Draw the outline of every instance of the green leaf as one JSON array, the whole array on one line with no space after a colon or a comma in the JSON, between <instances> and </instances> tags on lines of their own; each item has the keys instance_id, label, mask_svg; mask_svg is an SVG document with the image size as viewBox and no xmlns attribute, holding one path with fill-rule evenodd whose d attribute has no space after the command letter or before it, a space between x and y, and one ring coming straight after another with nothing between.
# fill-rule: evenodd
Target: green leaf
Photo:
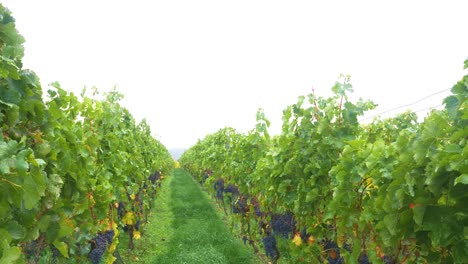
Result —
<instances>
[{"instance_id":1,"label":"green leaf","mask_svg":"<svg viewBox=\"0 0 468 264\"><path fill-rule=\"evenodd\" d=\"M420 226L422 226L425 212L426 210L426 206L416 206L412 209L413 211L413 218L416 224Z\"/></svg>"},{"instance_id":2,"label":"green leaf","mask_svg":"<svg viewBox=\"0 0 468 264\"><path fill-rule=\"evenodd\" d=\"M396 229L397 229L396 225L397 221L397 216L394 214L389 214L384 217L384 223L386 227L390 234L395 235L396 233Z\"/></svg>"},{"instance_id":3,"label":"green leaf","mask_svg":"<svg viewBox=\"0 0 468 264\"><path fill-rule=\"evenodd\" d=\"M9 174L10 172L10 167L9 163L10 159L2 159L4 160L0 160L0 174Z\"/></svg>"},{"instance_id":4,"label":"green leaf","mask_svg":"<svg viewBox=\"0 0 468 264\"><path fill-rule=\"evenodd\" d=\"M14 155L16 151L18 144L19 143L13 140L12 140L7 143L3 142L0 142L0 159L8 158Z\"/></svg>"},{"instance_id":5,"label":"green leaf","mask_svg":"<svg viewBox=\"0 0 468 264\"><path fill-rule=\"evenodd\" d=\"M41 232L45 232L49 226L51 220L51 216L50 215L46 215L42 217L41 218L38 222L38 227Z\"/></svg>"},{"instance_id":6,"label":"green leaf","mask_svg":"<svg viewBox=\"0 0 468 264\"><path fill-rule=\"evenodd\" d=\"M63 185L63 181L59 174L52 174L50 175L49 176L49 180L47 184L49 193L53 195L55 199L58 199L60 197L61 189Z\"/></svg>"},{"instance_id":7,"label":"green leaf","mask_svg":"<svg viewBox=\"0 0 468 264\"><path fill-rule=\"evenodd\" d=\"M16 159L16 170L21 174L22 174L26 173L29 168L29 165L26 160L27 160L27 155L28 157L31 153L31 151L30 149L26 149L19 152Z\"/></svg>"},{"instance_id":8,"label":"green leaf","mask_svg":"<svg viewBox=\"0 0 468 264\"><path fill-rule=\"evenodd\" d=\"M460 153L458 154L462 153L463 150L462 149L460 146L461 145L455 144L452 144L445 146L444 151L448 153Z\"/></svg>"},{"instance_id":9,"label":"green leaf","mask_svg":"<svg viewBox=\"0 0 468 264\"><path fill-rule=\"evenodd\" d=\"M459 183L464 184L466 184L464 185L468 184L468 174L463 174L459 176L455 179L454 184L455 185Z\"/></svg>"},{"instance_id":10,"label":"green leaf","mask_svg":"<svg viewBox=\"0 0 468 264\"><path fill-rule=\"evenodd\" d=\"M74 228L72 221L66 218L65 218L61 220L59 224L60 228L58 235L59 238L61 238L69 236L73 234Z\"/></svg>"},{"instance_id":11,"label":"green leaf","mask_svg":"<svg viewBox=\"0 0 468 264\"><path fill-rule=\"evenodd\" d=\"M33 179L31 175L28 175L24 177L24 185L23 183L24 194L23 199L25 208L29 210L33 208L39 203L40 197L39 193L38 192L38 188L36 187L36 183Z\"/></svg>"},{"instance_id":12,"label":"green leaf","mask_svg":"<svg viewBox=\"0 0 468 264\"><path fill-rule=\"evenodd\" d=\"M450 117L452 118L456 118L458 110L460 106L460 103L457 97L453 95L444 99L443 102L446 106L447 111Z\"/></svg>"},{"instance_id":13,"label":"green leaf","mask_svg":"<svg viewBox=\"0 0 468 264\"><path fill-rule=\"evenodd\" d=\"M51 216L51 220L48 228L46 232L46 237L47 241L51 242L56 240L60 227L58 223L58 219L55 219L56 217Z\"/></svg>"},{"instance_id":14,"label":"green leaf","mask_svg":"<svg viewBox=\"0 0 468 264\"><path fill-rule=\"evenodd\" d=\"M8 245L12 240L12 238L10 233L5 229L0 228L0 238L3 240L0 240L1 241L3 241L7 243Z\"/></svg>"},{"instance_id":15,"label":"green leaf","mask_svg":"<svg viewBox=\"0 0 468 264\"><path fill-rule=\"evenodd\" d=\"M8 231L13 239L19 240L24 238L25 236L25 230L18 222L14 221L10 221L5 227Z\"/></svg>"},{"instance_id":16,"label":"green leaf","mask_svg":"<svg viewBox=\"0 0 468 264\"><path fill-rule=\"evenodd\" d=\"M57 240L53 242L53 244L60 252L65 258L69 258L68 251L68 245L64 242L62 242Z\"/></svg>"},{"instance_id":17,"label":"green leaf","mask_svg":"<svg viewBox=\"0 0 468 264\"><path fill-rule=\"evenodd\" d=\"M20 258L21 252L20 248L15 246L14 247L10 247L4 240L3 247L3 252L2 257L0 260L0 264L9 264L13 263Z\"/></svg>"}]
</instances>

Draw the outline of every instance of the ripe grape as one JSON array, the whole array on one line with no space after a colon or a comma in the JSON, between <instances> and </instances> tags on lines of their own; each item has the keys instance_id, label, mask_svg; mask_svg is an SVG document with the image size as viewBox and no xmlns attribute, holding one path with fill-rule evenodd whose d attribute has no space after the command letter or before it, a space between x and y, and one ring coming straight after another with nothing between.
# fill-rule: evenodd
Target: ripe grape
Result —
<instances>
[{"instance_id":1,"label":"ripe grape","mask_svg":"<svg viewBox=\"0 0 468 264\"><path fill-rule=\"evenodd\" d=\"M214 189L215 191L219 191L223 192L224 188L224 180L221 178L220 178L215 182L214 187Z\"/></svg>"},{"instance_id":2,"label":"ripe grape","mask_svg":"<svg viewBox=\"0 0 468 264\"><path fill-rule=\"evenodd\" d=\"M239 199L237 199L233 206L233 208L235 208L236 208L235 212L234 211L234 209L233 209L233 213L242 213L240 214L244 215L248 211L247 198L244 196L240 196Z\"/></svg>"},{"instance_id":3,"label":"ripe grape","mask_svg":"<svg viewBox=\"0 0 468 264\"><path fill-rule=\"evenodd\" d=\"M340 256L340 251L336 243L332 240L326 240L324 243L324 248L328 255L327 259L330 264L335 264L344 263L344 259L341 257Z\"/></svg>"},{"instance_id":4,"label":"ripe grape","mask_svg":"<svg viewBox=\"0 0 468 264\"><path fill-rule=\"evenodd\" d=\"M124 214L124 210L125 210L124 204L123 202L119 202L118 205L118 209L117 207L118 213L119 218L122 218Z\"/></svg>"},{"instance_id":5,"label":"ripe grape","mask_svg":"<svg viewBox=\"0 0 468 264\"><path fill-rule=\"evenodd\" d=\"M391 256L385 255L383 258L384 263L387 264L396 264L396 262L395 258Z\"/></svg>"},{"instance_id":6,"label":"ripe grape","mask_svg":"<svg viewBox=\"0 0 468 264\"><path fill-rule=\"evenodd\" d=\"M278 250L276 246L276 240L273 234L270 234L268 235L262 239L263 244L265 248L265 250L267 257L270 257L273 261L278 255Z\"/></svg>"},{"instance_id":7,"label":"ripe grape","mask_svg":"<svg viewBox=\"0 0 468 264\"><path fill-rule=\"evenodd\" d=\"M93 247L91 251L88 256L88 257L93 264L97 264L101 263L101 260L104 253L106 249L107 241L107 237L103 234L98 234L98 236L93 239L94 243L93 242Z\"/></svg>"},{"instance_id":8,"label":"ripe grape","mask_svg":"<svg viewBox=\"0 0 468 264\"><path fill-rule=\"evenodd\" d=\"M238 196L240 195L240 191L239 190L235 185L231 184L229 184L224 190L224 192L229 193L230 193L234 196Z\"/></svg>"},{"instance_id":9,"label":"ripe grape","mask_svg":"<svg viewBox=\"0 0 468 264\"><path fill-rule=\"evenodd\" d=\"M255 197L251 199L251 202L254 208L255 214L257 217L261 217L263 214L260 209L260 206L258 202Z\"/></svg>"},{"instance_id":10,"label":"ripe grape","mask_svg":"<svg viewBox=\"0 0 468 264\"><path fill-rule=\"evenodd\" d=\"M114 235L115 235L115 233L113 229L109 229L111 230L108 230L103 234L106 239L106 241L110 244L112 244Z\"/></svg>"},{"instance_id":11,"label":"ripe grape","mask_svg":"<svg viewBox=\"0 0 468 264\"><path fill-rule=\"evenodd\" d=\"M284 238L288 238L288 236L293 234L295 227L296 221L295 223L294 215L290 212L285 213L287 214L273 214L271 217L271 226L274 232L284 237Z\"/></svg>"},{"instance_id":12,"label":"ripe grape","mask_svg":"<svg viewBox=\"0 0 468 264\"><path fill-rule=\"evenodd\" d=\"M214 187L215 192L216 190L216 198L220 200L223 200L224 181L222 178L220 178L215 182Z\"/></svg>"},{"instance_id":13,"label":"ripe grape","mask_svg":"<svg viewBox=\"0 0 468 264\"><path fill-rule=\"evenodd\" d=\"M370 264L368 257L366 252L362 251L364 252L361 252L358 258L358 263L361 264Z\"/></svg>"}]
</instances>

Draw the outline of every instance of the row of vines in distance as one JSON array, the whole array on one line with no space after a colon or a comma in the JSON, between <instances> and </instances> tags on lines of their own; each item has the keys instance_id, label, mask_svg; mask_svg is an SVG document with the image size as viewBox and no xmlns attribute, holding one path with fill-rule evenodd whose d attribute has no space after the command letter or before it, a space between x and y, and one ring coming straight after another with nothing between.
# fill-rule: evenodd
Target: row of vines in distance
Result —
<instances>
[{"instance_id":1,"label":"row of vines in distance","mask_svg":"<svg viewBox=\"0 0 468 264\"><path fill-rule=\"evenodd\" d=\"M200 141L186 152L180 159L181 165L209 190L222 206L228 206L237 222L243 237L257 252L262 246L271 261L286 263L466 263L468 255L468 148L466 143L468 134L468 111L467 106L468 74L451 89L452 94L444 99L445 109L431 111L422 122L417 122L417 114L409 112L387 119L375 119L371 124L360 124L357 118L376 106L368 101L351 102L346 95L353 90L348 78L344 76L332 89L334 95L329 98L318 97L313 94L299 97L298 102L284 109L281 135L271 137L268 133L269 122L262 111L257 112L257 126L247 134L239 133L231 128L224 128Z\"/></svg>"},{"instance_id":2,"label":"row of vines in distance","mask_svg":"<svg viewBox=\"0 0 468 264\"><path fill-rule=\"evenodd\" d=\"M140 226L144 224L162 174L167 174L175 164L166 148L152 137L150 129L145 120L137 125L131 114L119 104L122 95L112 90L101 100L95 99L96 89L92 98L86 97L84 91L80 98L64 90L56 82L50 86L47 99L43 99L42 89L38 77L31 71L22 69L23 45L24 39L17 32L14 19L6 8L0 5L0 199L0 263L113 263L116 259L113 254L119 241L119 235L125 230L130 236L130 248L134 238L138 239L140 235Z\"/></svg>"}]
</instances>

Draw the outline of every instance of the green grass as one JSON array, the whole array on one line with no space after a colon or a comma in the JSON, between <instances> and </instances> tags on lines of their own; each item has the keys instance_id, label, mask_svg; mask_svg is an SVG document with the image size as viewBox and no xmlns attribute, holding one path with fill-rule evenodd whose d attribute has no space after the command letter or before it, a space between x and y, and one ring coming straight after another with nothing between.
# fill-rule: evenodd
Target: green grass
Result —
<instances>
[{"instance_id":1,"label":"green grass","mask_svg":"<svg viewBox=\"0 0 468 264\"><path fill-rule=\"evenodd\" d=\"M235 238L229 230L206 193L202 191L198 185L187 172L179 169L174 171L170 177L163 182L161 190L155 201L155 206L149 219L149 224L145 227L142 239L136 242L134 250L124 252L120 246L120 251L125 263L208 263L262 263L249 247L244 245L239 239ZM127 243L123 238L121 243L124 247ZM128 235L123 234L124 239Z\"/></svg>"}]
</instances>

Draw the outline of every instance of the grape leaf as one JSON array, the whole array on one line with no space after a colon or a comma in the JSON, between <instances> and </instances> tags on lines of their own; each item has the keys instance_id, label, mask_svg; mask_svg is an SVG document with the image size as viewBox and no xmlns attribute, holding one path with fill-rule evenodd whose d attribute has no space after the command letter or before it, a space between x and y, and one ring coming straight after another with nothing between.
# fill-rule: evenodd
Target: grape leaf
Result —
<instances>
[{"instance_id":1,"label":"grape leaf","mask_svg":"<svg viewBox=\"0 0 468 264\"><path fill-rule=\"evenodd\" d=\"M21 251L20 248L15 246L11 247L5 242L7 241L3 241L3 253L1 258L0 259L0 264L9 264L13 263L20 258Z\"/></svg>"},{"instance_id":2,"label":"grape leaf","mask_svg":"<svg viewBox=\"0 0 468 264\"><path fill-rule=\"evenodd\" d=\"M68 245L64 242L62 242L57 240L53 242L53 244L65 258L69 258L68 249Z\"/></svg>"},{"instance_id":3,"label":"grape leaf","mask_svg":"<svg viewBox=\"0 0 468 264\"><path fill-rule=\"evenodd\" d=\"M455 185L459 183L464 184L466 184L464 185L468 184L468 174L463 174L459 176L455 179L454 184Z\"/></svg>"},{"instance_id":4,"label":"grape leaf","mask_svg":"<svg viewBox=\"0 0 468 264\"><path fill-rule=\"evenodd\" d=\"M13 220L14 221L9 221L5 227L8 231L13 239L19 240L25 237L25 229L17 222Z\"/></svg>"}]
</instances>

